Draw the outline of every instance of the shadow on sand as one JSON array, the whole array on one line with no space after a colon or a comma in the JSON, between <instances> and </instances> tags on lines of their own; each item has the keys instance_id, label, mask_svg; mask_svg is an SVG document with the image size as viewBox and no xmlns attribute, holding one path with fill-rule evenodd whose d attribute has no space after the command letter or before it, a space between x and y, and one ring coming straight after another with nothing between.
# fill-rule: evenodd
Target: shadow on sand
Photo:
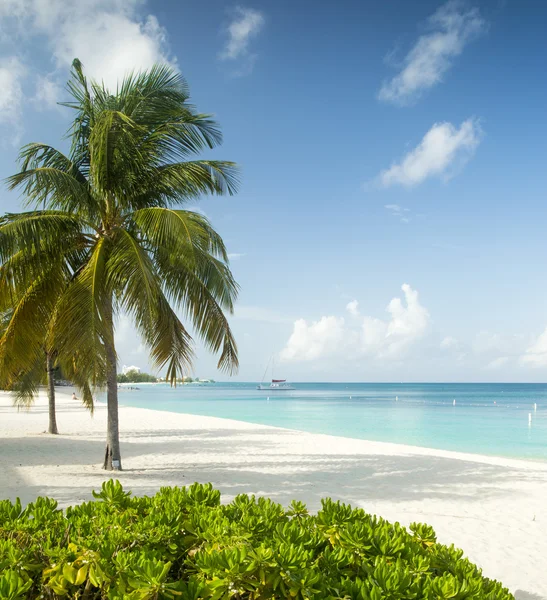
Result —
<instances>
[{"instance_id":1,"label":"shadow on sand","mask_svg":"<svg viewBox=\"0 0 547 600\"><path fill-rule=\"evenodd\" d=\"M275 430L275 444L261 430L219 429L181 431L177 429L167 429L153 432L124 431L122 446L124 472L114 474L136 494L153 494L162 485L185 485L194 481L214 483L228 499L240 493L267 495L285 505L295 498L306 498L310 510L318 510L321 497L329 496L355 505L362 505L363 501L392 500L401 498L401 502L423 499L461 498L466 501L479 502L505 493L508 479L516 483L530 481L543 475L534 471L433 456L426 458L418 455L398 456L329 453L328 448L317 448L317 453L301 454L292 449L294 432ZM76 437L38 435L21 438L5 438L0 441L0 449L5 477L24 480L26 470L17 468L43 465L51 472L52 480L35 486L32 481L25 481L26 493L20 499L26 503L38 495L50 494L61 502L77 493L82 499L91 498L89 481L96 479L96 488L111 475L100 468L104 445L103 437L80 439ZM62 490L55 480L57 475L70 475L70 489ZM20 460L19 449L25 446L25 464ZM23 487L8 485L10 489Z\"/></svg>"}]
</instances>

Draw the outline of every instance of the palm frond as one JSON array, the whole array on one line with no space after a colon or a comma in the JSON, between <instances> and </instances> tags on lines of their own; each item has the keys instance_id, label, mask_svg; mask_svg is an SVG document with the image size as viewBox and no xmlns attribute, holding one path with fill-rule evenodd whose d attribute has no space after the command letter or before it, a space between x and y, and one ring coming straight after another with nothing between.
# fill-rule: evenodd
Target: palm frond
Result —
<instances>
[{"instance_id":1,"label":"palm frond","mask_svg":"<svg viewBox=\"0 0 547 600\"><path fill-rule=\"evenodd\" d=\"M87 228L87 222L75 215L69 214L63 211L33 211L19 214L5 214L0 220L0 262L4 263L20 250L24 250L27 254L31 253L36 256L45 258L53 249L81 246L86 242L85 235L81 232Z\"/></svg>"},{"instance_id":2,"label":"palm frond","mask_svg":"<svg viewBox=\"0 0 547 600\"><path fill-rule=\"evenodd\" d=\"M37 360L43 361L44 345L51 317L58 299L59 290L63 288L65 280L61 269L53 268L41 275L15 302L7 325L0 340L0 378L11 388L21 375L32 371Z\"/></svg>"},{"instance_id":3,"label":"palm frond","mask_svg":"<svg viewBox=\"0 0 547 600\"><path fill-rule=\"evenodd\" d=\"M59 356L59 363L65 378L69 380L77 387L80 394L82 405L93 414L95 406L93 394L93 390L104 384L104 379L101 375L97 376L96 386L92 386L86 377L88 370L85 366L81 364L82 356L79 352L75 352L68 356Z\"/></svg>"},{"instance_id":4,"label":"palm frond","mask_svg":"<svg viewBox=\"0 0 547 600\"><path fill-rule=\"evenodd\" d=\"M45 270L59 268L65 275L67 282L73 274L86 259L89 250L86 242L77 237L65 236L60 238L57 244L48 241L46 237L42 241L42 245L39 251L34 252L31 248L22 246L6 259L0 267L0 312L13 307L19 297L32 285L34 281L42 276Z\"/></svg>"},{"instance_id":5,"label":"palm frond","mask_svg":"<svg viewBox=\"0 0 547 600\"><path fill-rule=\"evenodd\" d=\"M13 404L20 408L28 408L34 403L39 393L40 386L46 382L45 353L37 355L33 366L25 372L19 373L10 390L12 392Z\"/></svg>"},{"instance_id":6,"label":"palm frond","mask_svg":"<svg viewBox=\"0 0 547 600\"><path fill-rule=\"evenodd\" d=\"M228 321L223 311L232 312L238 288L228 268L218 261L211 259L188 265L183 257L177 257L157 249L155 257L158 270L161 274L167 298L180 308L191 321L195 330L208 349L214 353L221 352L218 364L219 369L232 373L236 372L239 366L237 346Z\"/></svg>"},{"instance_id":7,"label":"palm frond","mask_svg":"<svg viewBox=\"0 0 547 600\"><path fill-rule=\"evenodd\" d=\"M101 194L116 193L120 202L126 194L130 194L139 180L143 166L143 162L139 143L144 133L143 129L122 112L109 110L104 110L97 118L89 139L89 148L91 164L90 173L94 187Z\"/></svg>"},{"instance_id":8,"label":"palm frond","mask_svg":"<svg viewBox=\"0 0 547 600\"><path fill-rule=\"evenodd\" d=\"M156 64L148 71L132 73L125 77L117 95L118 109L123 111L141 124L154 125L165 121L185 105L189 97L189 92L187 83L181 74L167 64Z\"/></svg>"},{"instance_id":9,"label":"palm frond","mask_svg":"<svg viewBox=\"0 0 547 600\"><path fill-rule=\"evenodd\" d=\"M167 297L188 316L197 332L211 351L220 353L219 368L232 372L238 368L237 347L231 329L223 311L233 312L233 307L238 291L238 287L228 266L216 258L216 255L227 261L227 253L222 240L203 215L189 211L155 208L137 210L132 217L147 244L149 252L153 255Z\"/></svg>"},{"instance_id":10,"label":"palm frond","mask_svg":"<svg viewBox=\"0 0 547 600\"><path fill-rule=\"evenodd\" d=\"M167 120L158 122L150 132L146 140L147 144L154 146L165 162L176 162L207 149L211 149L222 143L222 134L217 123L207 114L196 113L187 106L178 109L171 114L166 115Z\"/></svg>"},{"instance_id":11,"label":"palm frond","mask_svg":"<svg viewBox=\"0 0 547 600\"><path fill-rule=\"evenodd\" d=\"M84 76L82 63L77 58L72 62L71 78L67 85L67 90L72 97L74 101L59 103L76 111L76 116L66 135L71 141L71 156L74 161L79 167L80 171L87 177L89 169L89 156L88 141L91 129L93 125L95 116L95 108L93 100L86 77Z\"/></svg>"},{"instance_id":12,"label":"palm frond","mask_svg":"<svg viewBox=\"0 0 547 600\"><path fill-rule=\"evenodd\" d=\"M41 143L31 143L26 145L21 149L18 160L21 164L22 171L32 170L38 167L51 168L65 173L72 176L77 181L82 184L87 184L87 179L79 169L77 164L64 154L55 148L49 145Z\"/></svg>"},{"instance_id":13,"label":"palm frond","mask_svg":"<svg viewBox=\"0 0 547 600\"><path fill-rule=\"evenodd\" d=\"M50 326L51 330L52 345L58 350L61 356L78 355L78 371L82 380L89 381L93 385L97 385L104 381L105 365L104 340L109 337L109 330L105 320L105 308L112 291L108 289L107 275L105 269L110 244L108 239L100 238L93 249L88 261L73 279L60 299Z\"/></svg>"},{"instance_id":14,"label":"palm frond","mask_svg":"<svg viewBox=\"0 0 547 600\"><path fill-rule=\"evenodd\" d=\"M148 254L136 238L124 229L119 229L115 236L107 267L111 286L119 291L120 308L133 317L136 326L150 349L154 366L161 369L168 365L169 380L174 381L177 376L189 370L193 356L192 339L170 306L163 293L155 265Z\"/></svg>"},{"instance_id":15,"label":"palm frond","mask_svg":"<svg viewBox=\"0 0 547 600\"><path fill-rule=\"evenodd\" d=\"M145 333L145 339L151 350L151 356L155 367L159 370L166 366L166 380L172 384L176 384L176 379L190 372L194 356L193 342L192 338L176 314L163 294L159 294L157 301L157 309L150 330Z\"/></svg>"},{"instance_id":16,"label":"palm frond","mask_svg":"<svg viewBox=\"0 0 547 600\"><path fill-rule=\"evenodd\" d=\"M237 166L233 163L225 161L187 161L179 163L167 164L150 172L149 177L142 182L143 190L143 195L156 199L163 199L171 205L193 200L204 194L216 195L235 194L238 188L239 178Z\"/></svg>"},{"instance_id":17,"label":"palm frond","mask_svg":"<svg viewBox=\"0 0 547 600\"><path fill-rule=\"evenodd\" d=\"M219 257L224 261L228 261L227 250L222 239L204 215L191 211L157 207L151 207L135 211L131 217L143 234L152 244L154 248L159 247L176 255L185 255L188 259L195 258L201 253L210 254L215 257Z\"/></svg>"},{"instance_id":18,"label":"palm frond","mask_svg":"<svg viewBox=\"0 0 547 600\"><path fill-rule=\"evenodd\" d=\"M97 203L90 190L85 176L80 169L79 165L51 146L40 144L30 144L22 148L19 159L21 163L21 168L20 172L6 179L9 189L21 188L26 204L36 207L41 206L52 209L60 209L69 212L78 212L89 219L97 216Z\"/></svg>"}]
</instances>

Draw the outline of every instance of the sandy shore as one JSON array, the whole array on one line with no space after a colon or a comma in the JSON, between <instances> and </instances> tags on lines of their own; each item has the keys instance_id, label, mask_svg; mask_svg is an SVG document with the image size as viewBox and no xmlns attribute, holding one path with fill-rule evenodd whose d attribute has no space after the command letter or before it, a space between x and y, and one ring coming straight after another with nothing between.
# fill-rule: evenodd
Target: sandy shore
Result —
<instances>
[{"instance_id":1,"label":"sandy shore","mask_svg":"<svg viewBox=\"0 0 547 600\"><path fill-rule=\"evenodd\" d=\"M330 496L406 525L413 521L427 522L435 527L440 541L462 547L471 560L480 565L487 576L501 580L521 600L547 600L546 558L547 554L547 464L478 456L293 431L230 420L124 407L120 411L123 470L117 477L136 494L153 494L160 486L212 481L227 501L239 493L265 494L286 505L293 498L304 500L313 511L319 509L321 497ZM110 476L100 469L103 454L107 412L99 405L93 418L70 397L72 390L62 388L58 397L58 436L47 436L47 403L42 397L29 412L13 409L9 395L0 391L0 497L29 501L42 494L56 498L62 506L91 499L91 492Z\"/></svg>"}]
</instances>

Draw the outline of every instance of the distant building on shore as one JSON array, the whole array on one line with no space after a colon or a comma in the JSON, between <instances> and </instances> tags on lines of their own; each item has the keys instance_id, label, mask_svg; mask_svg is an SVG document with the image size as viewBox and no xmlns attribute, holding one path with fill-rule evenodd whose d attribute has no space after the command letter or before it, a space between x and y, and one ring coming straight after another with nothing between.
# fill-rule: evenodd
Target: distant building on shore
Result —
<instances>
[{"instance_id":1,"label":"distant building on shore","mask_svg":"<svg viewBox=\"0 0 547 600\"><path fill-rule=\"evenodd\" d=\"M128 373L129 372L135 372L140 373L141 371L140 367L134 366L128 366L124 365L122 368L122 372L124 375Z\"/></svg>"}]
</instances>

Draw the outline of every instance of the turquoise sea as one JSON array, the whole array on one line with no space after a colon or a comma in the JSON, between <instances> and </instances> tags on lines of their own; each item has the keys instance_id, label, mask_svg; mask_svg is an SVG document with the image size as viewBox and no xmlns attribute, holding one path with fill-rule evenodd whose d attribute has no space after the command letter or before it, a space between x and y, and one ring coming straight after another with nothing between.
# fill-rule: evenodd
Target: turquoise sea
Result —
<instances>
[{"instance_id":1,"label":"turquoise sea","mask_svg":"<svg viewBox=\"0 0 547 600\"><path fill-rule=\"evenodd\" d=\"M296 390L279 392L258 391L255 383L218 383L201 385L186 385L173 388L166 384L134 384L139 390L120 389L120 402L125 405L167 411L228 418L255 423L361 439L400 443L433 448L519 458L547 460L547 384L452 384L294 383Z\"/></svg>"}]
</instances>

